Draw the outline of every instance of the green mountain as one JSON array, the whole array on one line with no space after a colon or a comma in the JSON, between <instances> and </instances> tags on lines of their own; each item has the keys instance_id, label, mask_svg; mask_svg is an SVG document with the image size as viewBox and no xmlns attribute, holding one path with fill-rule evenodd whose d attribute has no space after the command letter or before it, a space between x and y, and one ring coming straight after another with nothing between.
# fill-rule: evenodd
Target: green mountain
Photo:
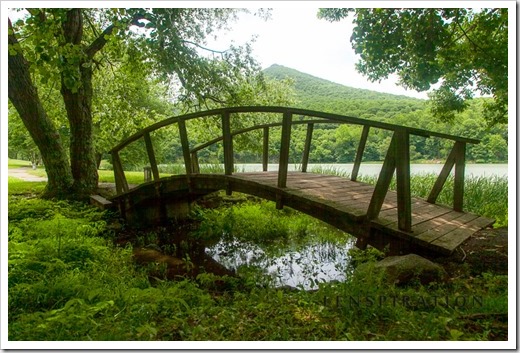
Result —
<instances>
[{"instance_id":1,"label":"green mountain","mask_svg":"<svg viewBox=\"0 0 520 353\"><path fill-rule=\"evenodd\" d=\"M439 122L433 118L427 108L427 101L400 95L396 95L349 87L320 78L280 65L273 65L263 71L265 76L272 79L288 79L292 81L296 99L295 107L369 119L461 136L476 138L482 140L480 144L467 146L466 157L468 161L486 162L507 161L507 123L490 127L482 117L482 111L485 97L472 100L468 109L458 114L453 122ZM361 131L359 126L326 124L320 124L315 127L313 143L311 147L311 162L345 163L353 160ZM412 136L411 159L416 160L443 160L451 147L451 141L439 139L426 139L422 137ZM379 161L384 159L390 140L389 132L379 129L371 129L364 155L365 160ZM295 150L293 158L297 163L305 138L305 130L303 126L294 126L293 130Z\"/></svg>"},{"instance_id":2,"label":"green mountain","mask_svg":"<svg viewBox=\"0 0 520 353\"><path fill-rule=\"evenodd\" d=\"M275 64L264 70L264 74L268 77L276 79L289 79L293 82L297 101L296 106L302 108L354 116L364 118L383 120L391 118L397 114L409 113L415 111L425 109L425 101L420 99L413 98L401 95L396 95L368 90L349 87L320 78L286 67Z\"/></svg>"}]
</instances>

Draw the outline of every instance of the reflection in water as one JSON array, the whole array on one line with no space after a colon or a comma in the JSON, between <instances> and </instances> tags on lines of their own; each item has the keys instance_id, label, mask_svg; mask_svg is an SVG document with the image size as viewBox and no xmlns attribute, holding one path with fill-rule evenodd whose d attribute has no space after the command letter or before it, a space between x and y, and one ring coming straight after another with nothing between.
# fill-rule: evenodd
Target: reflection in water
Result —
<instances>
[{"instance_id":1,"label":"reflection in water","mask_svg":"<svg viewBox=\"0 0 520 353\"><path fill-rule=\"evenodd\" d=\"M269 256L259 247L253 244L234 241L230 243L222 241L205 251L221 264L230 269L235 270L242 266L256 266L262 268L273 278L275 286L287 286L302 288L306 290L319 288L317 283L335 280L341 281L345 279L347 266L350 260L348 251L353 245L352 241L343 245L330 243L310 244L298 251L287 250L282 256Z\"/></svg>"}]
</instances>

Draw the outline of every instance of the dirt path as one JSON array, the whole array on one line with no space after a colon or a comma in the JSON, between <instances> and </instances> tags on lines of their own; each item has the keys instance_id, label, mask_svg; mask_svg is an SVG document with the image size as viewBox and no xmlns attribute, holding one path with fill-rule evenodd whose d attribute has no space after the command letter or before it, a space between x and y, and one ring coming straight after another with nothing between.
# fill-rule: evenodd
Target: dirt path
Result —
<instances>
[{"instance_id":1,"label":"dirt path","mask_svg":"<svg viewBox=\"0 0 520 353\"><path fill-rule=\"evenodd\" d=\"M47 181L47 178L45 177L36 176L29 173L31 169L31 167L22 167L18 168L8 169L8 175L14 177L27 181L36 182Z\"/></svg>"}]
</instances>

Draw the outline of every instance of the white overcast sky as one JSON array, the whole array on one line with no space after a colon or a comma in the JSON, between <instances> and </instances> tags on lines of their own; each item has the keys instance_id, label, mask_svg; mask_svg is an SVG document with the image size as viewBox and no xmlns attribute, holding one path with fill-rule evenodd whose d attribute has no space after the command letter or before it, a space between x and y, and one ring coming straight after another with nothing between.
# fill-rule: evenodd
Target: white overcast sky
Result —
<instances>
[{"instance_id":1,"label":"white overcast sky","mask_svg":"<svg viewBox=\"0 0 520 353\"><path fill-rule=\"evenodd\" d=\"M285 66L319 77L351 87L362 88L395 94L401 94L421 98L427 98L426 93L408 90L396 85L397 78L393 77L381 82L370 82L355 70L355 63L359 60L351 46L350 39L353 26L350 19L345 19L339 22L330 22L317 18L318 7L309 5L316 5L316 1L300 6L273 7L271 19L265 21L253 15L242 14L239 21L232 25L232 30L224 35L219 36L217 42L210 41L209 46L215 46L219 49L224 49L232 40L236 44L244 43L256 35L256 40L253 44L253 53L264 69L276 63Z\"/></svg>"},{"instance_id":2,"label":"white overcast sky","mask_svg":"<svg viewBox=\"0 0 520 353\"><path fill-rule=\"evenodd\" d=\"M475 1L471 2L459 1L367 1L363 2L345 1L226 1L147 1L146 7L245 7L255 9L262 7L272 8L272 17L267 21L251 14L241 14L239 20L231 25L232 30L220 36L217 42L209 41L207 45L213 49L225 50L231 41L238 46L256 36L256 40L253 44L253 53L264 69L275 63L351 87L362 88L388 93L406 95L419 98L427 98L427 93L407 90L397 85L397 77L393 76L381 82L370 82L355 70L355 63L359 60L351 47L350 38L353 26L350 18L334 23L316 18L319 7L397 7L401 6L432 7L472 7L478 5L479 7L494 6L488 1ZM67 6L90 7L136 7L143 6L146 2L123 1L46 1L45 6L63 7ZM34 1L3 1L2 7L41 7L42 2Z\"/></svg>"}]
</instances>

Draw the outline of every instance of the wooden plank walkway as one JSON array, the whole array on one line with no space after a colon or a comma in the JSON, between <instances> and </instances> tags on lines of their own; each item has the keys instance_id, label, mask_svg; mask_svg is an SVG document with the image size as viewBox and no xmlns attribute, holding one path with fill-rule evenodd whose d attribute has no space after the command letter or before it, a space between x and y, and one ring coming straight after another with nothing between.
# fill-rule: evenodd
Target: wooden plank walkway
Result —
<instances>
[{"instance_id":1,"label":"wooden plank walkway","mask_svg":"<svg viewBox=\"0 0 520 353\"><path fill-rule=\"evenodd\" d=\"M398 229L397 208L397 195L395 191L389 190L386 196L378 218L370 222L370 226L392 236L410 242L416 246L429 249L435 252L446 254L452 253L456 248L477 231L493 224L495 220L465 212L458 212L446 206L429 203L425 200L416 197L412 197L412 228L410 233ZM360 225L365 221L368 208L375 186L364 183L351 181L345 178L335 176L296 172L289 172L287 179L287 187L283 189L284 193L301 197L331 206ZM273 188L277 188L278 172L256 172L254 173L236 173L229 177L240 180L253 182Z\"/></svg>"}]
</instances>

